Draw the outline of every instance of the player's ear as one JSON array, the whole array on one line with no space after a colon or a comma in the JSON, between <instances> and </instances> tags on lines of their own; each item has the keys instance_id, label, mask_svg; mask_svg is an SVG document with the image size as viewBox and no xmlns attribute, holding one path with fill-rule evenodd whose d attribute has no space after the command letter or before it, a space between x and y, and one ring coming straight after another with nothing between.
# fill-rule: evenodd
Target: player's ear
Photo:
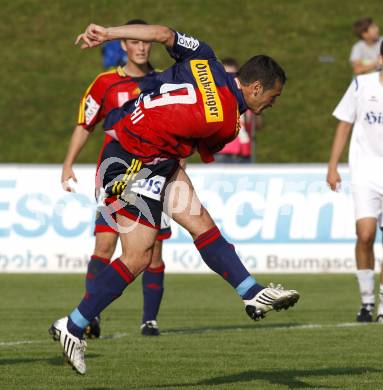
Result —
<instances>
[{"instance_id":1,"label":"player's ear","mask_svg":"<svg viewBox=\"0 0 383 390\"><path fill-rule=\"evenodd\" d=\"M261 82L257 80L250 85L252 94L255 96L257 96L263 93L263 87Z\"/></svg>"},{"instance_id":2,"label":"player's ear","mask_svg":"<svg viewBox=\"0 0 383 390\"><path fill-rule=\"evenodd\" d=\"M379 67L383 67L383 56L381 55L379 55L378 60L378 64L381 66Z\"/></svg>"}]
</instances>

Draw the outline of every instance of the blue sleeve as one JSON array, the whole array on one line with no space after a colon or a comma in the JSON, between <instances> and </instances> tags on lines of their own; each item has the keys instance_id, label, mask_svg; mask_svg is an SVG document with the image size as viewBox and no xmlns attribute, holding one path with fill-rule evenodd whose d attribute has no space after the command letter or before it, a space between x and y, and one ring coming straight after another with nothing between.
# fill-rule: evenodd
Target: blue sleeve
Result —
<instances>
[{"instance_id":1,"label":"blue sleeve","mask_svg":"<svg viewBox=\"0 0 383 390\"><path fill-rule=\"evenodd\" d=\"M215 58L215 55L212 49L207 44L196 39L190 36L188 36L180 32L175 31L175 39L174 44L172 48L168 49L169 54L178 62L194 59L208 59Z\"/></svg>"}]
</instances>

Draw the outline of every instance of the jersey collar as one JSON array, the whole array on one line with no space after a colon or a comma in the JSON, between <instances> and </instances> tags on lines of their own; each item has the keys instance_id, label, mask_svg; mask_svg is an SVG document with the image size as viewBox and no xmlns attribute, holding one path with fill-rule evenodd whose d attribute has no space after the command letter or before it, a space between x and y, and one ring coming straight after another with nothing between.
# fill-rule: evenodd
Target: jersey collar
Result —
<instances>
[{"instance_id":1,"label":"jersey collar","mask_svg":"<svg viewBox=\"0 0 383 390\"><path fill-rule=\"evenodd\" d=\"M123 67L122 66L118 66L116 70L118 75L121 77L128 77L128 76L125 71Z\"/></svg>"},{"instance_id":2,"label":"jersey collar","mask_svg":"<svg viewBox=\"0 0 383 390\"><path fill-rule=\"evenodd\" d=\"M248 108L245 101L238 79L235 75L227 73L228 77L228 85L230 89L236 98L239 106L239 110L241 114L245 112Z\"/></svg>"},{"instance_id":3,"label":"jersey collar","mask_svg":"<svg viewBox=\"0 0 383 390\"><path fill-rule=\"evenodd\" d=\"M144 76L136 77L129 76L126 72L123 66L118 66L116 69L117 74L121 77L129 77L133 80L135 80L139 81L147 77L147 76L151 76L154 75L160 71L156 70L152 70Z\"/></svg>"}]
</instances>

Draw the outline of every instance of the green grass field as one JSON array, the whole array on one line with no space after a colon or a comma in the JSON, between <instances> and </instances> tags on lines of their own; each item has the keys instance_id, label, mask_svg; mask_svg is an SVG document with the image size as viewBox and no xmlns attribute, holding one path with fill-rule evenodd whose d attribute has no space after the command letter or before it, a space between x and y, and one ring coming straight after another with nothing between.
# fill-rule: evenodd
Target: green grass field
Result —
<instances>
[{"instance_id":1,"label":"green grass field","mask_svg":"<svg viewBox=\"0 0 383 390\"><path fill-rule=\"evenodd\" d=\"M65 314L75 306L84 291L82 275L11 275L1 274L0 278L1 294L0 317L0 389L82 389L86 390L127 389L214 389L381 389L383 380L381 339L383 328L377 324L353 326L358 303L357 287L353 275L260 275L260 282L274 280L299 290L302 294L301 301L291 310L278 313L270 313L267 318L257 323L250 322L243 310L242 304L230 288L217 277L209 275L198 276L168 275L166 279L166 291L159 319L162 335L157 338L146 338L140 335L139 329L142 300L139 281L129 287L124 296L103 313L103 332L105 339L88 341L87 360L88 374L81 377L64 364L58 344L49 339L47 329L51 321Z\"/></svg>"},{"instance_id":2,"label":"green grass field","mask_svg":"<svg viewBox=\"0 0 383 390\"><path fill-rule=\"evenodd\" d=\"M330 114L351 80L352 74L348 60L352 44L356 41L351 28L353 21L363 16L372 16L383 29L382 0L234 0L91 0L84 2L73 0L12 0L1 4L5 21L0 27L0 41L3 58L0 88L4 92L0 104L0 116L2 120L2 141L0 145L1 162L62 163L67 145L76 120L79 100L88 85L102 69L100 50L83 52L73 45L75 37L91 22L108 25L124 24L130 18L146 18L150 23L165 24L194 35L210 43L219 58L234 56L242 63L252 55L267 54L276 58L286 70L289 79L284 91L273 109L265 112L265 128L257 137L257 162L326 162L336 122ZM102 130L98 130L80 155L79 162L94 163L100 149ZM163 48L158 46L153 49L152 63L159 68L167 68L171 61ZM331 58L329 63L321 59Z\"/></svg>"}]
</instances>

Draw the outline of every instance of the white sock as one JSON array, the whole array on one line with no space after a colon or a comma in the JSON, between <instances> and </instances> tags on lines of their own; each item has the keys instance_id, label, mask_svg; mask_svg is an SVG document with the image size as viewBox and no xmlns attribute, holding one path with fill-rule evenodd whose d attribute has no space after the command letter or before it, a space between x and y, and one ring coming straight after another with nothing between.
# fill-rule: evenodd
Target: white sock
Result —
<instances>
[{"instance_id":1,"label":"white sock","mask_svg":"<svg viewBox=\"0 0 383 390\"><path fill-rule=\"evenodd\" d=\"M379 297L379 306L378 315L383 315L383 284L380 284Z\"/></svg>"},{"instance_id":2,"label":"white sock","mask_svg":"<svg viewBox=\"0 0 383 390\"><path fill-rule=\"evenodd\" d=\"M361 301L363 305L368 304L375 304L374 285L374 270L370 269L363 269L361 270L357 270L356 274L357 276L360 291Z\"/></svg>"}]
</instances>

